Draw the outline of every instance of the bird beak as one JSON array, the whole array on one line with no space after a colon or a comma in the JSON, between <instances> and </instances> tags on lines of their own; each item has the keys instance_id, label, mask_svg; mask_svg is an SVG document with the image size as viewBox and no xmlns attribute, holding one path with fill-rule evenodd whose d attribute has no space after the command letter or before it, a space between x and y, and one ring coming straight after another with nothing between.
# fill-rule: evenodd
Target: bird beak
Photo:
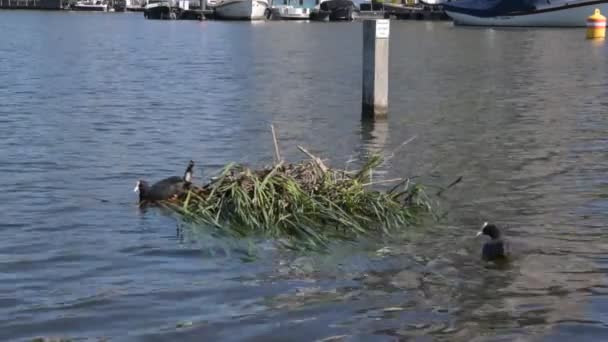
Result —
<instances>
[{"instance_id":1,"label":"bird beak","mask_svg":"<svg viewBox=\"0 0 608 342\"><path fill-rule=\"evenodd\" d=\"M136 184L135 188L132 190L135 192L139 192L140 181L139 183L139 180Z\"/></svg>"},{"instance_id":2,"label":"bird beak","mask_svg":"<svg viewBox=\"0 0 608 342\"><path fill-rule=\"evenodd\" d=\"M484 223L481 228L480 231L477 232L476 237L477 237L483 234L483 230L488 224L488 222L484 222Z\"/></svg>"}]
</instances>

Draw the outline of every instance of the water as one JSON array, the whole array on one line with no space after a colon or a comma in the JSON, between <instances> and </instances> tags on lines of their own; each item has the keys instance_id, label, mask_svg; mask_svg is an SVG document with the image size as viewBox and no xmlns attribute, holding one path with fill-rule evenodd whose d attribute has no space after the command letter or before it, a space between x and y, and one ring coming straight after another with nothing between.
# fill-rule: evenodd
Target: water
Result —
<instances>
[{"instance_id":1,"label":"water","mask_svg":"<svg viewBox=\"0 0 608 342\"><path fill-rule=\"evenodd\" d=\"M598 341L608 337L607 237L608 182L606 44L586 41L582 29L497 30L456 27L447 22L392 22L390 115L387 121L367 125L360 122L361 23L314 23L160 22L144 20L140 14L103 14L0 11L0 162L0 340L30 340L36 337L62 337L76 340L155 341L343 340L348 341L572 341ZM449 214L445 221L411 235L408 240L339 245L327 255L289 253L275 249L271 243L216 240L200 231L183 228L172 218L156 210L139 211L132 188L138 178L155 180L182 172L189 158L197 161L196 178L202 182L231 160L260 166L272 161L271 121L277 126L283 155L294 160L302 157L295 145L302 144L338 165L375 151L390 155L404 140L417 137L393 157L378 177L419 176L425 183L446 184L462 174L464 181L445 195L442 204ZM503 226L517 254L507 270L484 266L478 258L482 240L472 237L482 222L488 220ZM251 262L243 257L252 245L258 257Z\"/></svg>"}]
</instances>

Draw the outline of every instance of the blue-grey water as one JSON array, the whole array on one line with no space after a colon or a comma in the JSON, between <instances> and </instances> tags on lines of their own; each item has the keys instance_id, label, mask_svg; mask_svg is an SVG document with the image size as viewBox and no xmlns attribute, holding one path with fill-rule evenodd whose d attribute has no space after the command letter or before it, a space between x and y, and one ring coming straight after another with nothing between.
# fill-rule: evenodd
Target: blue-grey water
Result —
<instances>
[{"instance_id":1,"label":"blue-grey water","mask_svg":"<svg viewBox=\"0 0 608 342\"><path fill-rule=\"evenodd\" d=\"M0 26L0 341L27 341L38 337L98 341L570 341L608 340L608 230L608 108L608 43L587 41L582 29L494 29L455 27L449 22L392 21L390 60L390 112L387 120L372 124L360 122L361 54L361 23L340 23L148 21L140 14L102 14L1 11ZM440 199L448 215L442 223L430 224L400 240L337 244L329 254L297 253L277 249L271 241L238 241L213 238L203 230L187 227L157 209L139 210L132 190L137 179L155 180L182 172L189 158L197 161L196 182L203 182L231 160L257 166L271 163L273 150L269 124L276 125L282 153L291 161L305 157L295 147L300 143L339 168L350 159L361 159L372 152L394 155L375 177L386 179L406 175L432 185L444 185L462 175L464 180ZM491 268L479 260L483 239L473 237L484 220L502 225L516 256L508 269ZM398 150L399 144L413 137L413 141Z\"/></svg>"}]
</instances>

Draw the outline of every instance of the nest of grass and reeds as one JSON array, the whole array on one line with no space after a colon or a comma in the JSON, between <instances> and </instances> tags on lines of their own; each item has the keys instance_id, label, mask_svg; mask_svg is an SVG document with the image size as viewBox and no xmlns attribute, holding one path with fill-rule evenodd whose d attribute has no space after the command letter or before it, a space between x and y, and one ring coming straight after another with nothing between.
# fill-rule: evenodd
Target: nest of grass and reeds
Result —
<instances>
[{"instance_id":1,"label":"nest of grass and reeds","mask_svg":"<svg viewBox=\"0 0 608 342\"><path fill-rule=\"evenodd\" d=\"M273 127L276 163L272 166L257 170L233 163L228 165L206 185L200 186L192 185L186 194L177 201L166 204L185 221L193 224L206 226L231 235L242 236L264 236L275 238L291 248L318 249L337 239L350 240L372 234L388 234L417 225L434 210L422 186L415 184L408 179L398 179L374 182L371 177L373 170L384 162L380 156L372 156L357 170L340 170L327 167L323 161L302 147L297 147L309 158L296 163L286 163L281 158ZM385 191L378 190L373 186L380 183L389 184Z\"/></svg>"}]
</instances>

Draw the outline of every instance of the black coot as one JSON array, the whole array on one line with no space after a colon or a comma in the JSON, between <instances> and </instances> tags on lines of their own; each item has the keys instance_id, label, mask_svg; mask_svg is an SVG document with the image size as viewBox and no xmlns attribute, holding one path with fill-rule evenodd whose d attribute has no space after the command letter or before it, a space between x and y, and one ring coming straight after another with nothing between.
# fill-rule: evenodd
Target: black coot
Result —
<instances>
[{"instance_id":1,"label":"black coot","mask_svg":"<svg viewBox=\"0 0 608 342\"><path fill-rule=\"evenodd\" d=\"M487 261L502 260L506 260L508 256L508 247L506 242L502 239L500 230L493 224L489 224L485 222L481 229L477 234L477 236L483 235L487 235L492 239L485 243L482 250L482 258Z\"/></svg>"},{"instance_id":2,"label":"black coot","mask_svg":"<svg viewBox=\"0 0 608 342\"><path fill-rule=\"evenodd\" d=\"M142 180L138 181L134 190L135 192L139 192L139 202L150 201L150 202L155 201L169 200L178 197L187 191L191 184L194 162L191 160L188 165L183 177L175 176L164 179L150 186L146 181Z\"/></svg>"}]
</instances>

